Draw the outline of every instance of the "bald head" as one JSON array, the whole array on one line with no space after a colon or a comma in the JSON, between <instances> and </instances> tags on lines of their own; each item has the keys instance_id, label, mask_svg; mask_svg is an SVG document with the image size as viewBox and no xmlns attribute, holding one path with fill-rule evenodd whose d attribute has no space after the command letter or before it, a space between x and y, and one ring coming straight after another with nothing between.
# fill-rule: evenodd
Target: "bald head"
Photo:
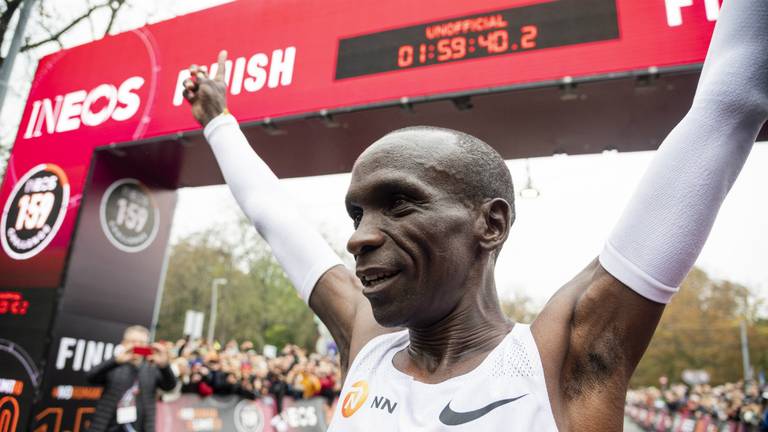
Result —
<instances>
[{"instance_id":1,"label":"bald head","mask_svg":"<svg viewBox=\"0 0 768 432\"><path fill-rule=\"evenodd\" d=\"M501 156L485 142L471 135L452 129L428 126L416 126L399 129L391 132L377 141L361 154L355 166L371 168L409 168L423 172L439 181L448 190L459 195L460 200L472 206L482 204L486 199L501 198L508 202L512 210L512 221L514 221L514 190L510 173Z\"/></svg>"}]
</instances>

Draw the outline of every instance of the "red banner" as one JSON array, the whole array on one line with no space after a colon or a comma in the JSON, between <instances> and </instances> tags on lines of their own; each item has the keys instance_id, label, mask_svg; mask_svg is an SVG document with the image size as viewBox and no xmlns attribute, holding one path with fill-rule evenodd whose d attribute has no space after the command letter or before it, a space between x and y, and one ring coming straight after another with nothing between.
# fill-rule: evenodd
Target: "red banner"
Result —
<instances>
[{"instance_id":1,"label":"red banner","mask_svg":"<svg viewBox=\"0 0 768 432\"><path fill-rule=\"evenodd\" d=\"M13 244L0 253L0 287L58 287L93 151L97 147L160 136L198 128L182 98L180 85L190 64L211 62L220 49L228 49L231 61L228 70L230 110L242 121L317 114L329 110L397 102L403 100L553 81L571 77L608 77L651 68L694 67L703 61L719 7L718 0L686 1L586 0L486 0L471 2L456 0L389 0L340 0L320 3L302 0L235 2L56 53L40 60L0 194L4 212L14 215L3 222L3 233ZM27 175L51 182L52 191L34 191L40 184L15 185ZM66 191L68 202L59 207L47 206Z\"/></svg>"},{"instance_id":2,"label":"red banner","mask_svg":"<svg viewBox=\"0 0 768 432\"><path fill-rule=\"evenodd\" d=\"M649 408L638 406L626 405L624 414L638 426L649 432L750 432L758 430L758 425L729 420L720 420L709 414L684 412L670 412L665 409Z\"/></svg>"}]
</instances>

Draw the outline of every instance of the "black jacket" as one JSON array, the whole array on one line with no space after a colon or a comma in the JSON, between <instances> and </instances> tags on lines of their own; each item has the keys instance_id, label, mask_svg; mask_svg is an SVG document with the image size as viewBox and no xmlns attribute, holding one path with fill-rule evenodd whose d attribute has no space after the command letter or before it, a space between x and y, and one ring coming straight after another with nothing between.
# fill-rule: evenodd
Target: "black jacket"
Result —
<instances>
[{"instance_id":1,"label":"black jacket","mask_svg":"<svg viewBox=\"0 0 768 432\"><path fill-rule=\"evenodd\" d=\"M170 367L160 368L152 364L142 363L138 368L131 363L117 364L114 359L110 359L91 369L87 374L88 381L93 384L105 386L102 395L96 406L88 432L106 432L109 425L116 415L117 404L125 392L131 388L138 375L139 391L137 404L141 404L139 408L143 425L143 432L154 432L155 426L156 392L157 387L167 391L171 390L175 387L176 379Z\"/></svg>"}]
</instances>

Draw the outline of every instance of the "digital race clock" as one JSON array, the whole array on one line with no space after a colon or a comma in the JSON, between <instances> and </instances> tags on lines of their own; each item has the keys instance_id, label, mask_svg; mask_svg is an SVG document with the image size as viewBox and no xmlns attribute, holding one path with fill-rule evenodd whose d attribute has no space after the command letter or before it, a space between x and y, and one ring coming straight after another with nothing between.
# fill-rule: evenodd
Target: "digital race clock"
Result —
<instances>
[{"instance_id":1,"label":"digital race clock","mask_svg":"<svg viewBox=\"0 0 768 432\"><path fill-rule=\"evenodd\" d=\"M477 58L512 54L541 49L615 39L619 37L615 0L558 0L438 21L342 39L339 43L336 72L336 80L359 76Z\"/></svg>"}]
</instances>

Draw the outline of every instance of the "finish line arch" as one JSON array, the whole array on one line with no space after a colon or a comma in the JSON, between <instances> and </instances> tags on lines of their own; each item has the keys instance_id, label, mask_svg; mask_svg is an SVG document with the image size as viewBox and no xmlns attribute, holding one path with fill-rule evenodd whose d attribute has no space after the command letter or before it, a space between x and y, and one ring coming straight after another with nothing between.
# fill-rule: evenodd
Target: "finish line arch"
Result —
<instances>
[{"instance_id":1,"label":"finish line arch","mask_svg":"<svg viewBox=\"0 0 768 432\"><path fill-rule=\"evenodd\" d=\"M8 340L44 373L41 385L28 379L16 356L0 356L0 378L14 381L12 398L18 401L19 429L73 427L99 394L87 388L83 373L111 354L127 324L153 325L177 188L223 183L222 177L180 93L187 66L211 62L221 48L230 52L227 74L230 110L237 116L253 146L281 178L347 172L358 154L375 139L394 128L418 124L446 126L470 132L491 144L506 158L599 152L607 148L630 151L655 149L689 106L717 13L709 2L683 8L674 2L638 2L631 0L484 0L480 2L395 0L388 2L339 0L324 3L321 12L308 0L278 2L235 2L55 53L40 60L0 193L3 250L0 254L0 338ZM187 44L193 29L204 36Z\"/></svg>"}]
</instances>

